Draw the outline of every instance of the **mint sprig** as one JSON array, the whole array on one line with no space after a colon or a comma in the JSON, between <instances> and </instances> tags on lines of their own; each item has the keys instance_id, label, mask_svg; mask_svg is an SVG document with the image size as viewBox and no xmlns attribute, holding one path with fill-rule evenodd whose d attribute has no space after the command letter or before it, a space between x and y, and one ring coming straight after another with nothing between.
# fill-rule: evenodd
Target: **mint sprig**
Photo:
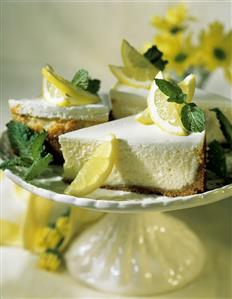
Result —
<instances>
[{"instance_id":1,"label":"mint sprig","mask_svg":"<svg viewBox=\"0 0 232 299\"><path fill-rule=\"evenodd\" d=\"M208 146L207 159L207 168L213 172L218 176L224 178L228 177L227 176L227 169L225 152L223 148L219 142L215 140L211 141Z\"/></svg>"},{"instance_id":2,"label":"mint sprig","mask_svg":"<svg viewBox=\"0 0 232 299\"><path fill-rule=\"evenodd\" d=\"M171 102L175 102L181 104L185 102L187 95L183 93L181 88L178 85L173 82L168 81L163 79L155 79L156 84L163 93L169 97L167 100L167 101Z\"/></svg>"},{"instance_id":3,"label":"mint sprig","mask_svg":"<svg viewBox=\"0 0 232 299\"><path fill-rule=\"evenodd\" d=\"M158 47L154 45L148 49L144 54L145 57L157 68L162 71L163 71L165 67L168 62L167 60L163 60L162 55L163 57L163 53L157 48Z\"/></svg>"},{"instance_id":4,"label":"mint sprig","mask_svg":"<svg viewBox=\"0 0 232 299\"><path fill-rule=\"evenodd\" d=\"M220 128L225 138L229 144L232 149L232 124L227 118L221 111L221 110L217 108L214 108L209 110L215 112L220 125Z\"/></svg>"},{"instance_id":5,"label":"mint sprig","mask_svg":"<svg viewBox=\"0 0 232 299\"><path fill-rule=\"evenodd\" d=\"M205 127L205 119L203 110L200 108L194 103L188 103L184 105L181 111L181 120L183 125L187 131L194 132L200 132L204 131Z\"/></svg>"},{"instance_id":6,"label":"mint sprig","mask_svg":"<svg viewBox=\"0 0 232 299\"><path fill-rule=\"evenodd\" d=\"M100 88L100 80L96 79L91 79L87 70L83 69L80 69L74 76L71 82L74 86L77 86L93 94L97 94Z\"/></svg>"},{"instance_id":7,"label":"mint sprig","mask_svg":"<svg viewBox=\"0 0 232 299\"><path fill-rule=\"evenodd\" d=\"M174 102L178 104L184 104L184 105L181 110L181 120L184 127L187 131L192 132L202 132L205 128L205 118L203 110L194 103L188 103L186 102L187 96L177 84L163 79L155 79L156 84L161 91L168 97L167 101L170 102Z\"/></svg>"},{"instance_id":8,"label":"mint sprig","mask_svg":"<svg viewBox=\"0 0 232 299\"><path fill-rule=\"evenodd\" d=\"M40 176L43 172L47 170L48 165L52 162L53 158L51 154L46 152L44 144L47 136L47 132L36 133L30 129L25 125L19 122L12 121L7 124L9 141L16 156L12 157L11 159L7 160L0 164L0 169L9 169L14 170L15 167L18 167L25 180L31 180Z\"/></svg>"},{"instance_id":9,"label":"mint sprig","mask_svg":"<svg viewBox=\"0 0 232 299\"><path fill-rule=\"evenodd\" d=\"M84 70L85 69L80 69L74 76L71 82L74 85L82 88L86 90L88 88L89 80L89 76L88 71Z\"/></svg>"}]
</instances>

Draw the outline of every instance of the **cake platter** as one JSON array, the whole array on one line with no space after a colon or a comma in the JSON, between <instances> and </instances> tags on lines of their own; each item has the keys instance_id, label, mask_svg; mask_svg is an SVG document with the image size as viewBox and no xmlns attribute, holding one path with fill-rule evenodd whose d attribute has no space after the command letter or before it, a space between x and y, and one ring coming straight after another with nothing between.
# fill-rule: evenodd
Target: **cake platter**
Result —
<instances>
[{"instance_id":1,"label":"cake platter","mask_svg":"<svg viewBox=\"0 0 232 299\"><path fill-rule=\"evenodd\" d=\"M232 183L224 186L210 185L209 190L203 193L189 196L168 197L151 194L140 194L129 192L100 189L83 198L62 194L67 186L63 180L61 166L51 165L41 178L28 182L24 181L21 177L9 170L5 170L5 175L21 187L33 193L50 200L76 206L80 208L95 210L107 213L103 218L84 231L71 245L65 257L68 270L74 278L98 290L125 295L143 296L172 291L193 281L201 272L204 267L207 258L204 245L195 233L183 222L163 212L188 208L209 204L232 196ZM9 155L9 144L5 134L1 136L0 157L3 161Z\"/></svg>"}]
</instances>

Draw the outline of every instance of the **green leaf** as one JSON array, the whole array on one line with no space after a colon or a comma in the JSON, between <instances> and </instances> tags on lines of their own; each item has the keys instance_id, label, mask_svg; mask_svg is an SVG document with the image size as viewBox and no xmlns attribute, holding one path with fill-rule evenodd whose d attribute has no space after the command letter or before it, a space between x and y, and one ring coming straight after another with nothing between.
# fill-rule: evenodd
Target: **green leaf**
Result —
<instances>
[{"instance_id":1,"label":"green leaf","mask_svg":"<svg viewBox=\"0 0 232 299\"><path fill-rule=\"evenodd\" d=\"M81 69L75 75L71 82L75 86L81 87L83 89L88 91L93 94L97 94L100 88L100 80L96 79L91 79L89 76L89 74L87 70Z\"/></svg>"},{"instance_id":2,"label":"green leaf","mask_svg":"<svg viewBox=\"0 0 232 299\"><path fill-rule=\"evenodd\" d=\"M89 83L87 88L87 92L88 91L93 94L97 94L100 88L100 85L101 81L97 79L89 79Z\"/></svg>"},{"instance_id":3,"label":"green leaf","mask_svg":"<svg viewBox=\"0 0 232 299\"><path fill-rule=\"evenodd\" d=\"M215 112L218 120L220 124L220 128L225 138L230 145L231 148L232 146L232 125L225 115L217 108L214 108L209 110Z\"/></svg>"},{"instance_id":4,"label":"green leaf","mask_svg":"<svg viewBox=\"0 0 232 299\"><path fill-rule=\"evenodd\" d=\"M73 85L83 88L85 91L88 87L89 81L89 76L88 71L87 71L84 69L80 69L74 76L71 82Z\"/></svg>"},{"instance_id":5,"label":"green leaf","mask_svg":"<svg viewBox=\"0 0 232 299\"><path fill-rule=\"evenodd\" d=\"M157 48L158 47L154 45L145 52L144 55L155 67L162 71L164 70L165 66L168 62L169 61L165 60L162 59L163 53Z\"/></svg>"},{"instance_id":6,"label":"green leaf","mask_svg":"<svg viewBox=\"0 0 232 299\"><path fill-rule=\"evenodd\" d=\"M208 168L209 169L220 177L226 178L227 175L227 171L226 158L224 150L218 141L214 140L208 145L209 150L208 148L207 166Z\"/></svg>"},{"instance_id":7,"label":"green leaf","mask_svg":"<svg viewBox=\"0 0 232 299\"><path fill-rule=\"evenodd\" d=\"M3 170L7 169L11 169L16 166L25 166L25 162L19 157L14 157L16 158L13 158L9 160L7 160L1 163L0 165L0 169Z\"/></svg>"},{"instance_id":8,"label":"green leaf","mask_svg":"<svg viewBox=\"0 0 232 299\"><path fill-rule=\"evenodd\" d=\"M34 161L33 163L28 169L25 174L24 179L28 181L38 177L45 171L47 170L49 163L51 163L53 160L53 158L51 154L47 154L46 156Z\"/></svg>"},{"instance_id":9,"label":"green leaf","mask_svg":"<svg viewBox=\"0 0 232 299\"><path fill-rule=\"evenodd\" d=\"M172 82L162 79L155 79L155 81L157 85L162 92L169 97L168 100L169 102L184 103L186 96L182 91L180 87L176 84Z\"/></svg>"},{"instance_id":10,"label":"green leaf","mask_svg":"<svg viewBox=\"0 0 232 299\"><path fill-rule=\"evenodd\" d=\"M8 136L12 147L15 151L17 153L21 156L28 156L28 153L30 140L33 135L34 134L32 130L30 129L25 125L19 122L14 121L10 121L7 125L8 131Z\"/></svg>"},{"instance_id":11,"label":"green leaf","mask_svg":"<svg viewBox=\"0 0 232 299\"><path fill-rule=\"evenodd\" d=\"M191 132L202 132L205 128L205 120L204 113L201 108L200 108L194 103L189 103L184 105L181 111L181 119L182 123L186 130L190 131Z\"/></svg>"},{"instance_id":12,"label":"green leaf","mask_svg":"<svg viewBox=\"0 0 232 299\"><path fill-rule=\"evenodd\" d=\"M29 150L30 154L34 160L36 160L40 158L43 151L43 145L47 136L47 132L43 132L35 135L31 139L31 141Z\"/></svg>"}]
</instances>

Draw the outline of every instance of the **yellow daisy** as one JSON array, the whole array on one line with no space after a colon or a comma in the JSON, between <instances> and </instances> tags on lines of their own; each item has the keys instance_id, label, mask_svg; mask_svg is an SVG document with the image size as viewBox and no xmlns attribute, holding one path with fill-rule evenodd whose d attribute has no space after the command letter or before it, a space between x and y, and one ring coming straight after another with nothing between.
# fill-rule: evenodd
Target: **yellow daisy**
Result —
<instances>
[{"instance_id":1,"label":"yellow daisy","mask_svg":"<svg viewBox=\"0 0 232 299\"><path fill-rule=\"evenodd\" d=\"M186 28L187 22L191 20L194 20L194 17L189 16L187 7L183 4L179 4L175 6L171 6L167 11L165 17L153 16L151 20L151 24L155 27L161 30L166 31L172 34L176 34L176 33L184 31Z\"/></svg>"},{"instance_id":2,"label":"yellow daisy","mask_svg":"<svg viewBox=\"0 0 232 299\"><path fill-rule=\"evenodd\" d=\"M194 47L192 41L192 35L185 36L181 33L174 35L167 33L162 33L164 34L159 34L154 37L154 44L156 44L160 51L162 51L164 55L164 59L168 60L168 63L166 67L166 71L175 71L177 75L181 76L192 66L192 62L194 53Z\"/></svg>"},{"instance_id":3,"label":"yellow daisy","mask_svg":"<svg viewBox=\"0 0 232 299\"><path fill-rule=\"evenodd\" d=\"M229 79L229 69L232 63L232 30L225 34L223 25L219 22L215 22L210 24L207 31L202 31L200 35L200 45L198 49L198 64L204 66L208 71L212 71L219 67L223 67Z\"/></svg>"},{"instance_id":4,"label":"yellow daisy","mask_svg":"<svg viewBox=\"0 0 232 299\"><path fill-rule=\"evenodd\" d=\"M59 269L62 263L62 257L58 251L50 249L49 249L42 253L41 252L38 263L39 268L50 271L55 271Z\"/></svg>"},{"instance_id":5,"label":"yellow daisy","mask_svg":"<svg viewBox=\"0 0 232 299\"><path fill-rule=\"evenodd\" d=\"M36 236L36 244L39 250L40 249L55 248L58 246L62 239L62 235L59 232L59 231L54 228L48 227L44 227L39 230Z\"/></svg>"}]
</instances>

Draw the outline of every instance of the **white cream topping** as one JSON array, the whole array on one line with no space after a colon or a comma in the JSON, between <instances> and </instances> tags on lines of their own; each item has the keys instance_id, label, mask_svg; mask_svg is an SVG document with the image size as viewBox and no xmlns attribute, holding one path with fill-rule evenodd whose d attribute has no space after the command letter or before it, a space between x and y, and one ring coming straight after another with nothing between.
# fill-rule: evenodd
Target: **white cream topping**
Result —
<instances>
[{"instance_id":1,"label":"white cream topping","mask_svg":"<svg viewBox=\"0 0 232 299\"><path fill-rule=\"evenodd\" d=\"M232 121L232 100L216 94L209 93L199 89L196 89L196 93L192 101L196 103L204 110L206 118L206 130L207 142L211 142L214 138L221 142L225 140L221 132L215 113L208 111L211 109L216 107L220 109L226 116L226 117ZM121 84L117 84L110 92L111 98L113 101L113 114L115 118L120 118L141 112L143 110L147 107L147 102L148 90L142 90L138 91L138 89Z\"/></svg>"},{"instance_id":2,"label":"white cream topping","mask_svg":"<svg viewBox=\"0 0 232 299\"><path fill-rule=\"evenodd\" d=\"M56 105L49 102L42 98L20 99L9 99L9 105L10 109L16 109L17 113L24 115L28 115L34 117L54 119L53 118L69 119L90 120L99 121L103 120L104 121L108 120L108 117L110 109L108 97L105 93L100 96L101 101L98 103L85 105L64 107L60 107Z\"/></svg>"},{"instance_id":3,"label":"white cream topping","mask_svg":"<svg viewBox=\"0 0 232 299\"><path fill-rule=\"evenodd\" d=\"M192 144L194 145L202 141L202 136L204 136L204 132L200 133L193 133L187 136L179 136L168 133L162 130L156 125L149 125L147 126L142 124L137 121L133 115L129 117L125 118L98 125L64 134L60 136L60 140L69 139L84 139L89 140L93 139L101 141L101 140L105 140L106 136L110 134L115 134L118 139L124 140L131 144L164 144L168 146L170 143L179 145L184 146L187 144Z\"/></svg>"}]
</instances>

